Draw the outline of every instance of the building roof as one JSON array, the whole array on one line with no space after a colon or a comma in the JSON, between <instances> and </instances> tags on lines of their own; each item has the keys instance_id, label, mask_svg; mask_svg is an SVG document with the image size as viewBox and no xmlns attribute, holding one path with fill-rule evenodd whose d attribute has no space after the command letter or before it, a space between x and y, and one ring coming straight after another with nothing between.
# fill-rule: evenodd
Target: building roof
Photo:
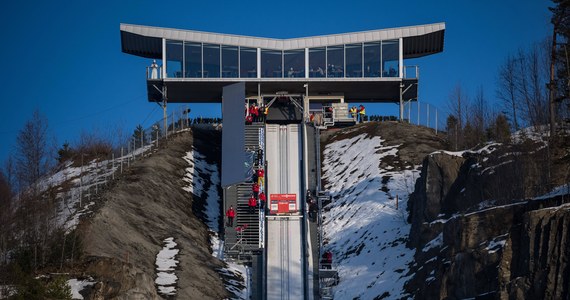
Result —
<instances>
[{"instance_id":1,"label":"building roof","mask_svg":"<svg viewBox=\"0 0 570 300\"><path fill-rule=\"evenodd\" d=\"M420 57L443 51L445 23L436 23L432 24L346 33L308 37L284 39L267 38L195 31L138 25L120 24L122 52L148 58L162 59L162 39L179 40L202 43L230 45L246 47L285 50L320 47L356 43L360 43L403 38L403 49L404 59Z\"/></svg>"}]
</instances>

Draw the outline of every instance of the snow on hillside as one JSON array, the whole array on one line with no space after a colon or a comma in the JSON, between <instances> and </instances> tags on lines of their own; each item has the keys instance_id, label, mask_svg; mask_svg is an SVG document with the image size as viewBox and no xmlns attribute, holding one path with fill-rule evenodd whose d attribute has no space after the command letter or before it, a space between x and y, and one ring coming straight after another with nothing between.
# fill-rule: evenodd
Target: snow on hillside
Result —
<instances>
[{"instance_id":1,"label":"snow on hillside","mask_svg":"<svg viewBox=\"0 0 570 300\"><path fill-rule=\"evenodd\" d=\"M380 137L370 137L363 134L352 138L334 142L326 146L324 151L323 172L323 180L327 183L325 187L332 197L332 203L325 207L324 216L324 238L327 243L324 248L333 252L333 262L338 269L340 282L334 289L334 299L373 299L377 297L384 299L398 299L404 296L403 286L407 278L408 266L413 260L414 251L405 246L410 229L410 225L406 223L407 215L406 208L409 195L412 191L416 180L419 176L419 166L411 166L406 170L397 170L391 167L387 170L379 168L381 160L398 161L398 146L386 146ZM396 198L398 198L398 209L396 209Z\"/></svg>"},{"instance_id":2,"label":"snow on hillside","mask_svg":"<svg viewBox=\"0 0 570 300\"><path fill-rule=\"evenodd\" d=\"M212 255L223 261L223 240L219 239L220 203L221 196L218 191L220 184L220 176L217 164L209 164L205 159L206 157L195 149L191 149L183 158L188 162L188 166L185 170L185 174L183 180L188 184L182 189L199 197L205 193L206 201L205 209L206 223L210 232L210 239L212 250ZM235 299L249 299L248 289L245 283L249 282L248 270L246 266L230 262L226 262L228 267L217 270L224 279L226 289L234 295Z\"/></svg>"}]
</instances>

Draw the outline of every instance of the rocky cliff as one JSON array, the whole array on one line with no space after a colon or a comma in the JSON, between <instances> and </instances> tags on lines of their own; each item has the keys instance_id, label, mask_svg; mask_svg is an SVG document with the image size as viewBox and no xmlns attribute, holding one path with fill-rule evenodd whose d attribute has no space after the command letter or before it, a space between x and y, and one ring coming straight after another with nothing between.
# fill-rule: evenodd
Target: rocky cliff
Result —
<instances>
[{"instance_id":1,"label":"rocky cliff","mask_svg":"<svg viewBox=\"0 0 570 300\"><path fill-rule=\"evenodd\" d=\"M442 152L432 153L424 159L421 173L408 204L411 227L408 245L416 249L415 259L410 271L412 278L406 285L406 289L417 299L570 299L570 269L567 264L570 253L570 233L568 227L570 220L570 191L567 186L551 194L545 193L555 186L560 186L568 183L569 149L567 141L553 147L539 140L525 140L511 145L490 144L478 150L458 153Z\"/></svg>"}]
</instances>

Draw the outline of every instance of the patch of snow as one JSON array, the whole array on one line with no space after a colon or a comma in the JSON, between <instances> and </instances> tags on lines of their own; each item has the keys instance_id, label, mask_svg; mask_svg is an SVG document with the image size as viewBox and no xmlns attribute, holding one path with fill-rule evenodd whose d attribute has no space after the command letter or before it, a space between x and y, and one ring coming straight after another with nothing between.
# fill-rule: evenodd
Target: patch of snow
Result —
<instances>
[{"instance_id":1,"label":"patch of snow","mask_svg":"<svg viewBox=\"0 0 570 300\"><path fill-rule=\"evenodd\" d=\"M490 253L494 253L501 249L505 246L506 242L507 234L505 234L497 237L490 241L486 248L484 249L486 250Z\"/></svg>"},{"instance_id":2,"label":"patch of snow","mask_svg":"<svg viewBox=\"0 0 570 300\"><path fill-rule=\"evenodd\" d=\"M550 133L546 125L535 127L527 127L513 133L511 137L512 137L513 142L518 143L522 143L526 139L530 139L537 142L543 142L549 138Z\"/></svg>"},{"instance_id":3,"label":"patch of snow","mask_svg":"<svg viewBox=\"0 0 570 300\"><path fill-rule=\"evenodd\" d=\"M443 245L443 233L441 233L432 240L426 244L422 250L422 252L427 252L431 249L433 248L440 247Z\"/></svg>"},{"instance_id":4,"label":"patch of snow","mask_svg":"<svg viewBox=\"0 0 570 300\"><path fill-rule=\"evenodd\" d=\"M90 279L81 280L77 279L71 279L67 280L67 284L70 286L72 294L72 299L84 299L84 298L80 293L85 287L93 285L96 283L92 278L88 278Z\"/></svg>"},{"instance_id":5,"label":"patch of snow","mask_svg":"<svg viewBox=\"0 0 570 300\"><path fill-rule=\"evenodd\" d=\"M170 237L164 240L163 239L164 245L163 249L157 254L155 263L157 267L157 278L155 279L155 283L157 287L160 294L167 295L171 296L176 294L176 290L175 285L178 279L174 271L179 262L176 258L176 256L179 252L179 249L174 248L178 245L174 242L174 238Z\"/></svg>"},{"instance_id":6,"label":"patch of snow","mask_svg":"<svg viewBox=\"0 0 570 300\"><path fill-rule=\"evenodd\" d=\"M200 194L205 193L206 200L205 213L207 220L206 224L212 232L217 233L219 224L220 212L220 196L218 191L218 187L220 184L220 175L217 164L210 164L205 161L206 156L193 149L183 157L189 165L186 170L183 180L189 184L182 188L188 192L193 194L198 197L203 196ZM205 185L209 188L204 189Z\"/></svg>"},{"instance_id":7,"label":"patch of snow","mask_svg":"<svg viewBox=\"0 0 570 300\"><path fill-rule=\"evenodd\" d=\"M236 297L241 300L246 300L251 298L250 291L250 268L244 265L233 263L235 262L228 262L227 267L219 270L220 273L226 276L237 278L243 278L243 281L239 281L234 279L229 280L225 286L226 289Z\"/></svg>"}]
</instances>

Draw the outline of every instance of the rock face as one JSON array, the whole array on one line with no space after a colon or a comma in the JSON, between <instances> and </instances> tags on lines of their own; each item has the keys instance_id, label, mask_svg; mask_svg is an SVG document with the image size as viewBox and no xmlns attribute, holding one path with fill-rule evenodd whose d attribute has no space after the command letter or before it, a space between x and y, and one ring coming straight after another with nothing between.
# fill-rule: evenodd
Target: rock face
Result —
<instances>
[{"instance_id":1,"label":"rock face","mask_svg":"<svg viewBox=\"0 0 570 300\"><path fill-rule=\"evenodd\" d=\"M567 263L570 252L570 204L570 192L533 199L545 189L543 174L544 148L537 144L526 151L514 151L512 147L489 145L477 151L462 153L434 153L424 159L421 177L417 180L415 190L408 203L409 221L412 225L408 246L416 249L415 262L410 271L412 278L406 285L407 291L418 299L570 299L570 268ZM566 182L564 178L553 179L548 180L554 185L560 185ZM551 172L556 173L560 171L551 168Z\"/></svg>"}]
</instances>

